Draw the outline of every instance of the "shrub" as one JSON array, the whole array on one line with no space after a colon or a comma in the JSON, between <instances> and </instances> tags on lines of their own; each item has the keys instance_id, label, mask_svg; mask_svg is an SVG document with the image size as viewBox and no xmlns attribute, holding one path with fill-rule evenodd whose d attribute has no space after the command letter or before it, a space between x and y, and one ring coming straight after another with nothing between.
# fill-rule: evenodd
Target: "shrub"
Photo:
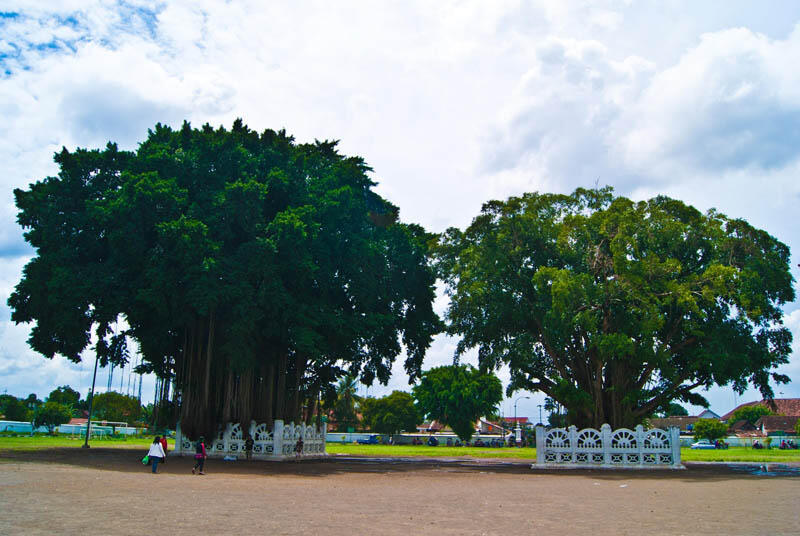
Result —
<instances>
[{"instance_id":1,"label":"shrub","mask_svg":"<svg viewBox=\"0 0 800 536\"><path fill-rule=\"evenodd\" d=\"M711 442L726 436L728 427L727 424L715 419L698 419L695 423L693 429L695 439L707 439Z\"/></svg>"}]
</instances>

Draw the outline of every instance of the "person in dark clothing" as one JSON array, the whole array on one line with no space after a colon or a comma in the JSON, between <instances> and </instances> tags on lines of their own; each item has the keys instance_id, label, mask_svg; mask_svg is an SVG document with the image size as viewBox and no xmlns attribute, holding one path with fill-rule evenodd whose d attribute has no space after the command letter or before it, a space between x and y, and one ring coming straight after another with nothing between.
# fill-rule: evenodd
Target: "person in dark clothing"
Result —
<instances>
[{"instance_id":1,"label":"person in dark clothing","mask_svg":"<svg viewBox=\"0 0 800 536\"><path fill-rule=\"evenodd\" d=\"M204 442L204 438L201 436L195 445L195 458L196 462L192 470L193 474L197 473L204 476L203 468L204 470L204 462L207 457L206 447Z\"/></svg>"},{"instance_id":2,"label":"person in dark clothing","mask_svg":"<svg viewBox=\"0 0 800 536\"><path fill-rule=\"evenodd\" d=\"M254 441L250 434L248 434L245 440L245 448L246 458L248 461L252 459L252 453L253 449Z\"/></svg>"},{"instance_id":3,"label":"person in dark clothing","mask_svg":"<svg viewBox=\"0 0 800 536\"><path fill-rule=\"evenodd\" d=\"M298 437L295 447L294 452L295 450L295 460L298 461L302 457L304 445L302 435Z\"/></svg>"}]
</instances>

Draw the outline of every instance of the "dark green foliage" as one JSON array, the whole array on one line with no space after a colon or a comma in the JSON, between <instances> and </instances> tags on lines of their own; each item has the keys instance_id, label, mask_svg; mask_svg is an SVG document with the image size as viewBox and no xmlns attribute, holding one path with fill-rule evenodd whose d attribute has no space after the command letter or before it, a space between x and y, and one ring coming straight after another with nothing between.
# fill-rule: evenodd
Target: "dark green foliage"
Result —
<instances>
[{"instance_id":1,"label":"dark green foliage","mask_svg":"<svg viewBox=\"0 0 800 536\"><path fill-rule=\"evenodd\" d=\"M659 415L663 417L684 416L689 416L688 410L679 404L672 402L670 402L663 410L659 412Z\"/></svg>"},{"instance_id":2,"label":"dark green foliage","mask_svg":"<svg viewBox=\"0 0 800 536\"><path fill-rule=\"evenodd\" d=\"M793 279L789 270L789 248L765 232L714 211L703 214L679 201L662 196L640 202L614 196L610 188L595 190L577 190L571 195L533 193L487 204L466 230L448 229L438 247L438 266L452 300L448 313L450 334L462 334L458 354L477 346L481 365L490 369L508 364L511 372L510 390L541 391L561 403L576 426L633 426L671 401L708 405L694 389L729 384L739 392L754 384L767 399L774 395L769 382L785 383L789 378L773 371L790 356L792 335L783 324L782 305L794 300Z\"/></svg>"},{"instance_id":3,"label":"dark green foliage","mask_svg":"<svg viewBox=\"0 0 800 536\"><path fill-rule=\"evenodd\" d=\"M696 439L707 439L713 442L726 436L728 428L727 424L716 419L698 419L693 426L693 434Z\"/></svg>"},{"instance_id":4,"label":"dark green foliage","mask_svg":"<svg viewBox=\"0 0 800 536\"><path fill-rule=\"evenodd\" d=\"M30 422L32 414L23 401L11 395L3 394L0 397L0 415L4 415L4 420Z\"/></svg>"},{"instance_id":5,"label":"dark green foliage","mask_svg":"<svg viewBox=\"0 0 800 536\"><path fill-rule=\"evenodd\" d=\"M35 393L30 393L26 398L22 400L23 404L30 409L33 410L42 405L43 401L39 399Z\"/></svg>"},{"instance_id":6,"label":"dark green foliage","mask_svg":"<svg viewBox=\"0 0 800 536\"><path fill-rule=\"evenodd\" d=\"M429 418L437 420L451 427L458 437L465 442L469 440L474 431L477 420L481 416L494 413L498 404L502 401L502 384L496 376L465 365L453 365L433 368L423 373L419 384L413 388L413 394L422 413Z\"/></svg>"},{"instance_id":7,"label":"dark green foliage","mask_svg":"<svg viewBox=\"0 0 800 536\"><path fill-rule=\"evenodd\" d=\"M569 426L569 420L567 414L550 413L548 417L548 426L552 427L561 428Z\"/></svg>"},{"instance_id":8,"label":"dark green foliage","mask_svg":"<svg viewBox=\"0 0 800 536\"><path fill-rule=\"evenodd\" d=\"M757 404L755 405L741 407L734 411L728 421L731 424L741 420L745 420L754 425L760 417L768 415L774 415L774 412L766 406L762 404Z\"/></svg>"},{"instance_id":9,"label":"dark green foliage","mask_svg":"<svg viewBox=\"0 0 800 536\"><path fill-rule=\"evenodd\" d=\"M46 426L48 430L48 433L52 434L55 427L65 423L69 422L72 417L72 407L53 401L49 401L34 409L33 422L34 427Z\"/></svg>"},{"instance_id":10,"label":"dark green foliage","mask_svg":"<svg viewBox=\"0 0 800 536\"><path fill-rule=\"evenodd\" d=\"M333 414L338 430L344 431L351 427L355 428L359 421L356 408L356 404L360 398L356 395L357 387L357 378L349 373L339 380L336 390L336 400L333 407Z\"/></svg>"},{"instance_id":11,"label":"dark green foliage","mask_svg":"<svg viewBox=\"0 0 800 536\"><path fill-rule=\"evenodd\" d=\"M389 395L378 399L368 398L362 401L363 422L368 425L371 431L383 434L394 434L404 431L416 431L416 426L422 420L415 404L413 396L409 393L401 391L394 391Z\"/></svg>"},{"instance_id":12,"label":"dark green foliage","mask_svg":"<svg viewBox=\"0 0 800 536\"><path fill-rule=\"evenodd\" d=\"M84 408L85 403L81 401L79 392L68 386L60 386L49 394L46 400L56 402L70 407L74 416L80 416L80 410Z\"/></svg>"},{"instance_id":13,"label":"dark green foliage","mask_svg":"<svg viewBox=\"0 0 800 536\"><path fill-rule=\"evenodd\" d=\"M132 423L139 420L142 412L141 407L137 398L112 391L95 394L93 405L93 420L100 420Z\"/></svg>"},{"instance_id":14,"label":"dark green foliage","mask_svg":"<svg viewBox=\"0 0 800 536\"><path fill-rule=\"evenodd\" d=\"M191 437L214 435L220 423L298 419L302 406L314 407L319 397L328 397L338 378L349 372L363 382L388 381L392 364L405 346L405 367L412 379L419 377L423 355L441 324L432 309L435 276L428 262L430 235L418 226L399 223L397 208L373 192L368 167L361 158L340 156L333 141L299 145L283 131L253 132L238 119L231 129L193 128L187 123L177 131L158 124L134 153L121 151L112 143L103 150L64 150L56 155L59 173L15 192L19 221L36 252L9 300L14 322L34 322L28 344L47 358L59 354L77 362L95 332L101 364L128 362L127 338L136 339L144 358L138 372L154 372L162 379L156 412L169 392L179 402L182 430ZM114 331L120 318L129 328Z\"/></svg>"}]
</instances>

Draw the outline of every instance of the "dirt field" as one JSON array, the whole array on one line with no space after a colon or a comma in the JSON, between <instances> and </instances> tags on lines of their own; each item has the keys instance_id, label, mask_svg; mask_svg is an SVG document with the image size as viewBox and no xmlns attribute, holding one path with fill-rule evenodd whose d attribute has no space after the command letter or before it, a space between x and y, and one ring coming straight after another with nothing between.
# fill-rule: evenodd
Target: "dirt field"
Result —
<instances>
[{"instance_id":1,"label":"dirt field","mask_svg":"<svg viewBox=\"0 0 800 536\"><path fill-rule=\"evenodd\" d=\"M469 534L797 534L800 529L800 477L754 476L723 467L693 466L685 471L645 472L536 472L526 463L505 461L332 459L320 462L282 463L208 460L206 476L192 476L190 458L171 458L157 476L139 462L143 452L96 448L87 451L71 448L30 452L0 451L0 534L78 534L82 535L285 534L412 535Z\"/></svg>"}]
</instances>

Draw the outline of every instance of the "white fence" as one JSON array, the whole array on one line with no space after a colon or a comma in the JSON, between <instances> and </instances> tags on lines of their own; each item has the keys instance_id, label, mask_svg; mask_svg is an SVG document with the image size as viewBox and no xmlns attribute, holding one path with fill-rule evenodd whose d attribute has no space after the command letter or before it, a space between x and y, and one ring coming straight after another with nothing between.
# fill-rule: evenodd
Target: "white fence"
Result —
<instances>
[{"instance_id":1,"label":"white fence","mask_svg":"<svg viewBox=\"0 0 800 536\"><path fill-rule=\"evenodd\" d=\"M546 428L541 426L536 428L537 460L533 467L600 468L618 467L623 468L681 468L679 428L673 426L667 430L657 429L645 429L640 425L633 430L625 428L614 430L607 424L603 424L599 430L590 428L579 430L574 426L567 428Z\"/></svg>"},{"instance_id":2,"label":"white fence","mask_svg":"<svg viewBox=\"0 0 800 536\"><path fill-rule=\"evenodd\" d=\"M299 437L303 439L302 457L317 457L327 455L325 447L326 423L319 426L290 423L286 424L281 420L275 420L271 431L265 423L258 424L251 420L248 432L254 441L252 458L277 460L296 457L295 448ZM239 423L228 423L224 430L220 430L215 439L206 441L206 449L209 457L219 457L232 456L244 458L246 453L245 448L246 434ZM178 424L176 431L175 452L179 454L195 455L195 442L182 435Z\"/></svg>"}]
</instances>

